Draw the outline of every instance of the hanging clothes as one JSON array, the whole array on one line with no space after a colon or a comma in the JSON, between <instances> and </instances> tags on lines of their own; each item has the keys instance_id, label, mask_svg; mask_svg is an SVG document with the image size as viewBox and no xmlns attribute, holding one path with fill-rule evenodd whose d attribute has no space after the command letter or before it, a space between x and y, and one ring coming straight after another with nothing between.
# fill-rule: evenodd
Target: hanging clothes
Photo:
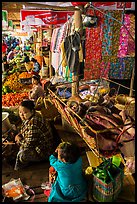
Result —
<instances>
[{"instance_id":1,"label":"hanging clothes","mask_svg":"<svg viewBox=\"0 0 137 204\"><path fill-rule=\"evenodd\" d=\"M67 36L64 41L64 47L66 55L67 64L71 72L77 73L76 72L78 71L79 63L79 58L80 42L81 42L79 33L77 32L75 32L74 35Z\"/></svg>"},{"instance_id":2,"label":"hanging clothes","mask_svg":"<svg viewBox=\"0 0 137 204\"><path fill-rule=\"evenodd\" d=\"M57 36L59 28L55 28L53 31L51 39L50 51L53 52L54 52L55 45L57 38Z\"/></svg>"}]
</instances>

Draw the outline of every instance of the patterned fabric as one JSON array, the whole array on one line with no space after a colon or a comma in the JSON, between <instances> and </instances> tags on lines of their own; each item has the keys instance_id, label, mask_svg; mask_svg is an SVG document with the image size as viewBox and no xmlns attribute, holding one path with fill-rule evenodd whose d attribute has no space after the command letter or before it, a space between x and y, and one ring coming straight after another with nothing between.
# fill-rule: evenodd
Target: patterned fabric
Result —
<instances>
[{"instance_id":1,"label":"patterned fabric","mask_svg":"<svg viewBox=\"0 0 137 204\"><path fill-rule=\"evenodd\" d=\"M131 78L132 70L135 65L135 59L132 57L126 57L124 58L113 58L110 64L110 69L109 76L110 78L119 79L129 79Z\"/></svg>"},{"instance_id":2,"label":"patterned fabric","mask_svg":"<svg viewBox=\"0 0 137 204\"><path fill-rule=\"evenodd\" d=\"M102 25L102 30L103 28L102 35L103 33L102 38L102 56L111 56L112 54L112 34L113 22L112 18L107 16L108 15L111 16L112 16L111 12L109 11L104 11L107 15L104 15L104 23Z\"/></svg>"},{"instance_id":3,"label":"patterned fabric","mask_svg":"<svg viewBox=\"0 0 137 204\"><path fill-rule=\"evenodd\" d=\"M45 159L54 151L53 147L54 141L53 143L53 138L52 131L50 125L46 122L45 122L40 114L36 112L34 116L28 121L25 122L25 126L24 123L21 129L21 134L23 138L20 143L20 149L31 151L38 152L36 153L40 156L38 157L45 157Z\"/></svg>"},{"instance_id":4,"label":"patterned fabric","mask_svg":"<svg viewBox=\"0 0 137 204\"><path fill-rule=\"evenodd\" d=\"M84 78L85 80L90 79L96 79L100 78L100 65L102 54L102 30L101 25L104 19L103 16L103 14L97 11L96 10L96 14L98 17L99 18L97 27L87 28L86 29L86 33L85 52L85 63L84 74ZM87 13L87 14L92 15L94 15L94 13L93 9L89 9Z\"/></svg>"},{"instance_id":5,"label":"patterned fabric","mask_svg":"<svg viewBox=\"0 0 137 204\"><path fill-rule=\"evenodd\" d=\"M127 55L132 56L130 57L135 56L135 40L133 40L130 36L129 34L128 41L128 46ZM135 39L135 15L131 14L129 15L130 17L130 32L131 36Z\"/></svg>"},{"instance_id":6,"label":"patterned fabric","mask_svg":"<svg viewBox=\"0 0 137 204\"><path fill-rule=\"evenodd\" d=\"M39 73L39 72L41 68L40 64L38 62L34 62L33 69L34 72Z\"/></svg>"},{"instance_id":7,"label":"patterned fabric","mask_svg":"<svg viewBox=\"0 0 137 204\"><path fill-rule=\"evenodd\" d=\"M133 57L125 57L124 62L125 60L125 71L123 75L123 79L130 79L132 74L133 67L135 67L135 58Z\"/></svg>"},{"instance_id":8,"label":"patterned fabric","mask_svg":"<svg viewBox=\"0 0 137 204\"><path fill-rule=\"evenodd\" d=\"M110 61L106 61L105 63L105 61L101 61L100 65L101 73L100 71L101 75L99 76L103 77L108 78L109 73L110 69Z\"/></svg>"},{"instance_id":9,"label":"patterned fabric","mask_svg":"<svg viewBox=\"0 0 137 204\"><path fill-rule=\"evenodd\" d=\"M112 42L112 56L117 56L118 51L119 47L119 40L120 32L121 24L118 22L114 20L113 21L113 26L112 33L113 31ZM122 11L113 11L112 16L114 18L121 22L122 20Z\"/></svg>"},{"instance_id":10,"label":"patterned fabric","mask_svg":"<svg viewBox=\"0 0 137 204\"><path fill-rule=\"evenodd\" d=\"M126 27L126 28L123 26L121 26L120 31L120 43L118 53L118 57L125 57L127 55L128 43L129 34L128 33L130 26L130 16L127 14L125 14L124 17L124 24ZM127 27L127 31L126 29Z\"/></svg>"}]
</instances>

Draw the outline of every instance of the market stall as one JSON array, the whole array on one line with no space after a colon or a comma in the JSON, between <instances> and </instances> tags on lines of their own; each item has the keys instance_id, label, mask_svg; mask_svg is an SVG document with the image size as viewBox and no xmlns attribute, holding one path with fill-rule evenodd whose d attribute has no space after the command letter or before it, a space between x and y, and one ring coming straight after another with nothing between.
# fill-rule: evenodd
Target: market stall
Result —
<instances>
[{"instance_id":1,"label":"market stall","mask_svg":"<svg viewBox=\"0 0 137 204\"><path fill-rule=\"evenodd\" d=\"M24 31L29 21L30 27L34 26L37 31L35 42L37 53L35 57L41 63L42 71L41 69L42 84L46 92L46 97L43 99L39 98L39 102L43 105L38 109L46 119L47 115L46 99L53 109L53 115L49 107L50 117L54 120L60 113L62 121L62 126L68 130L76 132L83 140L97 158L99 162L107 159L108 161L118 154L124 161L130 157L135 158L135 96L134 81L135 59L135 44L134 40L135 18L134 12L129 12L132 10L133 4L129 2L124 4L119 4L119 2L100 2L86 3L75 2L76 10L66 13L64 18L62 12L43 11L39 11L37 16L29 16L30 13L26 14L26 17L22 17L23 27ZM15 67L8 72L3 73L2 104L3 112L10 112L16 110L20 102L24 99L28 98L28 93L31 88L31 74L21 69L21 65L19 59L15 62ZM3 145L14 132L14 126L8 122L8 130L3 132ZM119 193L122 187L122 182L119 177L119 184ZM128 81L130 86L123 85L122 80ZM43 21L37 25L36 21L36 17ZM58 18L63 18L63 22L57 21ZM27 11L22 10L22 16L24 12L31 12L31 10ZM44 50L44 45L48 50ZM2 119L5 120L5 114ZM123 177L123 168L121 174ZM35 6L38 4L35 1ZM45 35L45 40L42 39ZM29 2L28 5L33 4ZM17 124L15 119L15 126ZM46 54L44 55L43 49Z\"/></svg>"}]
</instances>

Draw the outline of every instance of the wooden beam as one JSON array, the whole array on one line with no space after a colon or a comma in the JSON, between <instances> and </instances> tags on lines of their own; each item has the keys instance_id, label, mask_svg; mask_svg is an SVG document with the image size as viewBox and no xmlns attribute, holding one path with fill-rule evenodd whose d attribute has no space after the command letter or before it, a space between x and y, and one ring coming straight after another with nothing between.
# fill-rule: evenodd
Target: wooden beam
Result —
<instances>
[{"instance_id":1,"label":"wooden beam","mask_svg":"<svg viewBox=\"0 0 137 204\"><path fill-rule=\"evenodd\" d=\"M16 4L21 4L26 6L27 7L33 7L45 9L50 9L60 11L72 11L79 10L79 8L75 8L74 6L64 7L54 6L46 5L38 3L33 3L23 2L19 3L21 2L16 2ZM13 2L8 2L11 3Z\"/></svg>"},{"instance_id":2,"label":"wooden beam","mask_svg":"<svg viewBox=\"0 0 137 204\"><path fill-rule=\"evenodd\" d=\"M9 20L12 20L15 24L17 22L18 23L21 21L17 19L10 19L9 17Z\"/></svg>"}]
</instances>

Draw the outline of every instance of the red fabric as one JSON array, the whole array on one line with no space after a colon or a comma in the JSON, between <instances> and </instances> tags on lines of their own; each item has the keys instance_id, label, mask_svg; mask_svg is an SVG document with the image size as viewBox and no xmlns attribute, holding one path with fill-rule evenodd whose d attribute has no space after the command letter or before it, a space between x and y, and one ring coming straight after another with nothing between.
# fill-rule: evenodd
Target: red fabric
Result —
<instances>
[{"instance_id":1,"label":"red fabric","mask_svg":"<svg viewBox=\"0 0 137 204\"><path fill-rule=\"evenodd\" d=\"M102 31L101 26L104 19L103 16L103 14L97 11L96 10L96 14L99 19L97 27L90 28L86 28L86 39L85 48L86 52L85 57L85 61L84 78L85 80L90 79L96 79L100 78L101 72L100 66L102 55L102 40L101 42L102 36ZM94 15L94 13L93 9L89 9L87 14L92 15Z\"/></svg>"},{"instance_id":2,"label":"red fabric","mask_svg":"<svg viewBox=\"0 0 137 204\"><path fill-rule=\"evenodd\" d=\"M6 43L2 43L2 53L5 53L7 51L7 47Z\"/></svg>"},{"instance_id":3,"label":"red fabric","mask_svg":"<svg viewBox=\"0 0 137 204\"><path fill-rule=\"evenodd\" d=\"M48 197L50 196L50 191L52 190L44 190L44 194Z\"/></svg>"}]
</instances>

